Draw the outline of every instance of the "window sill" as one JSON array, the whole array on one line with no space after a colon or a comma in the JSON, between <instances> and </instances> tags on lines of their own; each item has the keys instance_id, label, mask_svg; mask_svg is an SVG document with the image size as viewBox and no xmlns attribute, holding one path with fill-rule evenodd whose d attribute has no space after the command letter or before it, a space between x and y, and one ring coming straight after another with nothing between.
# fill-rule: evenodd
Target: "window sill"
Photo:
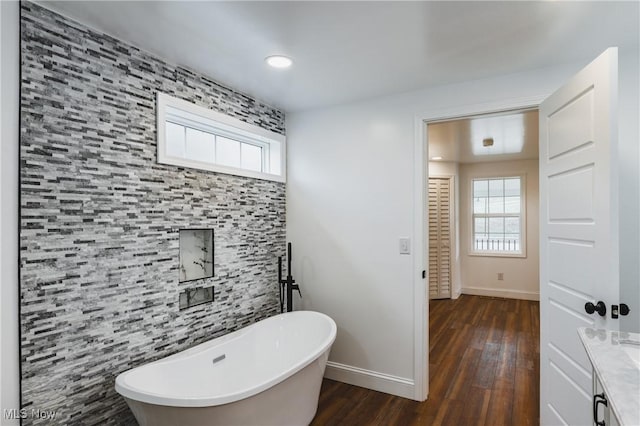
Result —
<instances>
[{"instance_id":1,"label":"window sill","mask_svg":"<svg viewBox=\"0 0 640 426\"><path fill-rule=\"evenodd\" d=\"M286 177L282 175L277 175L254 171L238 168L225 166L217 164L203 162L181 158L166 156L159 153L158 158L158 163L162 164L195 169L202 171L207 171L232 175L279 182L286 183Z\"/></svg>"},{"instance_id":2,"label":"window sill","mask_svg":"<svg viewBox=\"0 0 640 426\"><path fill-rule=\"evenodd\" d=\"M494 257L517 258L527 258L526 252L518 253L490 252L492 251L477 252L479 251L471 251L467 254L470 256L481 257Z\"/></svg>"}]
</instances>

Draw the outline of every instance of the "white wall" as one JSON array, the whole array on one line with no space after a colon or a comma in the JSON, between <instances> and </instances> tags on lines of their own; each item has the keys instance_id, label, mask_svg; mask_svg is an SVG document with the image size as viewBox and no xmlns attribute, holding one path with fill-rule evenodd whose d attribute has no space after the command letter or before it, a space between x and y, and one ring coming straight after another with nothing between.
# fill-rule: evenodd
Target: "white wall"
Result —
<instances>
[{"instance_id":1,"label":"white wall","mask_svg":"<svg viewBox=\"0 0 640 426\"><path fill-rule=\"evenodd\" d=\"M336 320L339 330L330 358L334 362L414 381L414 271L424 269L424 259L398 254L398 237L413 236L413 198L415 118L432 116L433 112L457 107L546 94L551 92L584 64L575 65L434 88L370 101L305 112L289 114L287 118L288 150L287 213L287 233L295 248L294 271L303 288L303 308L326 312ZM385 391L386 381L376 381L375 387ZM418 242L413 241L414 252Z\"/></svg>"},{"instance_id":2,"label":"white wall","mask_svg":"<svg viewBox=\"0 0 640 426\"><path fill-rule=\"evenodd\" d=\"M459 164L454 162L438 161L429 161L428 166L429 176L438 177L453 177L453 198L451 201L454 215L452 232L453 242L451 246L451 297L456 300L461 293L461 266L460 233L460 185Z\"/></svg>"},{"instance_id":3,"label":"white wall","mask_svg":"<svg viewBox=\"0 0 640 426\"><path fill-rule=\"evenodd\" d=\"M460 221L462 293L490 296L535 300L539 300L539 183L538 160L523 160L485 163L461 164L460 169L460 203L461 217ZM471 179L475 177L502 176L509 175L524 175L526 184L526 258L470 256L470 243L472 239L471 220ZM502 282L497 279L497 273L504 273Z\"/></svg>"},{"instance_id":4,"label":"white wall","mask_svg":"<svg viewBox=\"0 0 640 426\"><path fill-rule=\"evenodd\" d=\"M18 170L19 123L19 4L15 1L0 1L0 198L2 205L0 212L0 341L2 342L0 352L0 411L0 416L4 414L4 409L19 409L18 308ZM19 420L11 420L0 417L0 424L5 425L17 425Z\"/></svg>"},{"instance_id":5,"label":"white wall","mask_svg":"<svg viewBox=\"0 0 640 426\"><path fill-rule=\"evenodd\" d=\"M459 171L459 164L454 162L438 161L428 161L429 172L429 176L457 176Z\"/></svg>"},{"instance_id":6,"label":"white wall","mask_svg":"<svg viewBox=\"0 0 640 426\"><path fill-rule=\"evenodd\" d=\"M620 302L628 304L631 308L631 314L621 319L621 329L629 331L640 332L640 181L640 101L640 73L639 56L627 55L620 55L619 60L619 118L619 150L620 166L619 170L620 188L620 276L621 285L620 290Z\"/></svg>"},{"instance_id":7,"label":"white wall","mask_svg":"<svg viewBox=\"0 0 640 426\"><path fill-rule=\"evenodd\" d=\"M365 383L372 388L397 393L399 385L411 386L414 381L414 272L424 268L423 258L398 254L398 238L414 235L414 208L413 203L415 118L432 116L461 107L550 94L590 60L581 63L412 92L368 101L291 114L287 115L288 155L287 209L287 237L294 245L293 270L303 290L302 308L325 312L336 319L339 332L329 360L348 367L341 378L346 381ZM628 174L638 175L637 164ZM637 103L638 97L637 93L628 95ZM634 267L640 256L636 247ZM413 241L413 254L419 242Z\"/></svg>"}]
</instances>

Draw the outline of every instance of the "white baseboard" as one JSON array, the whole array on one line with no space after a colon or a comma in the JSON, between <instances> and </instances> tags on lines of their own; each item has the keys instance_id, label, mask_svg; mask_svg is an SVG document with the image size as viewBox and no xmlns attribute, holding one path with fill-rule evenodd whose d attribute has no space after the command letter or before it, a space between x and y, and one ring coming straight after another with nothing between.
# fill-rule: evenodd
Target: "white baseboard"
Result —
<instances>
[{"instance_id":1,"label":"white baseboard","mask_svg":"<svg viewBox=\"0 0 640 426\"><path fill-rule=\"evenodd\" d=\"M461 289L462 294L485 296L507 298L511 299L515 299L539 301L539 293L535 292L531 292L519 290L511 290L490 288L468 287L464 287Z\"/></svg>"},{"instance_id":2,"label":"white baseboard","mask_svg":"<svg viewBox=\"0 0 640 426\"><path fill-rule=\"evenodd\" d=\"M328 360L325 372L325 377L334 380L358 386L390 394L410 399L414 399L415 393L415 389L414 381L409 379L377 372L334 362Z\"/></svg>"}]
</instances>

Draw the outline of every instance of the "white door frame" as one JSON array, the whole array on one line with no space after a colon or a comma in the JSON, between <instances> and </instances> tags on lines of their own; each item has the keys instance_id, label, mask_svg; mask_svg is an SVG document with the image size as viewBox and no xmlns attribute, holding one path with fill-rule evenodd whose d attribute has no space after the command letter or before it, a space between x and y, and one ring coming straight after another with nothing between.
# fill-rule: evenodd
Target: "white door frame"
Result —
<instances>
[{"instance_id":1,"label":"white door frame","mask_svg":"<svg viewBox=\"0 0 640 426\"><path fill-rule=\"evenodd\" d=\"M413 238L416 242L413 260L414 274L414 400L421 401L427 399L429 388L428 354L429 350L429 322L427 280L422 278L422 270L427 271L428 277L428 233L426 200L428 169L428 136L426 131L428 123L466 117L483 114L504 112L521 109L537 108L544 99L548 97L549 92L541 95L523 98L515 98L485 103L459 106L427 111L414 116L414 207L414 215Z\"/></svg>"}]
</instances>

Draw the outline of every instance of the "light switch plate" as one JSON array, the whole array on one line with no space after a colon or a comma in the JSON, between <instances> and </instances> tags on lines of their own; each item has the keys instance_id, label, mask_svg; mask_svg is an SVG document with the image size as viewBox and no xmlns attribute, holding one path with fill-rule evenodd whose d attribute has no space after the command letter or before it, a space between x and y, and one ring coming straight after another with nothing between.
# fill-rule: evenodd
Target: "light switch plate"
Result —
<instances>
[{"instance_id":1,"label":"light switch plate","mask_svg":"<svg viewBox=\"0 0 640 426\"><path fill-rule=\"evenodd\" d=\"M399 250L400 254L410 254L410 239L408 238L400 238L399 241Z\"/></svg>"}]
</instances>

